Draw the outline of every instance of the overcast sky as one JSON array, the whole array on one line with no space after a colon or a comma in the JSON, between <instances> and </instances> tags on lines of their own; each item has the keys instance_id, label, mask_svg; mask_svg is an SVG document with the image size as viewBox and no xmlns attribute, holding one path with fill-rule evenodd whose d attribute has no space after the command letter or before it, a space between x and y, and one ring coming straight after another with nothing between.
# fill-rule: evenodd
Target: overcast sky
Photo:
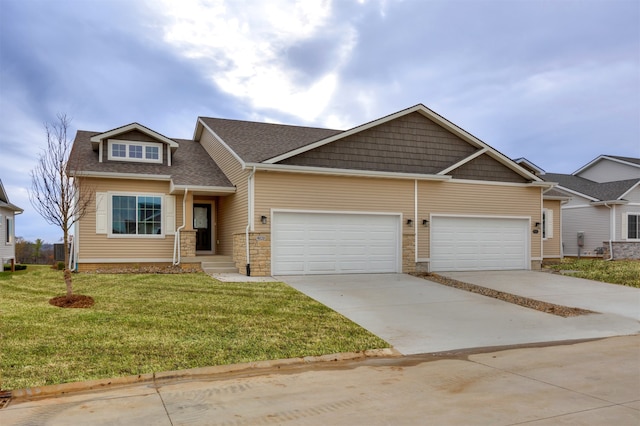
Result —
<instances>
[{"instance_id":1,"label":"overcast sky","mask_svg":"<svg viewBox=\"0 0 640 426\"><path fill-rule=\"evenodd\" d=\"M16 234L30 240L60 241L61 232L38 217L28 200L29 174L46 142L43 123L55 121L59 112L73 118L71 138L77 130L106 131L135 121L173 138L192 138L197 116L205 116L346 129L414 105L420 102L511 158L525 157L548 172L571 173L600 154L640 157L640 1L636 0L375 0L295 1L273 0L149 0L0 0L0 176L11 201L26 211L16 219Z\"/></svg>"}]
</instances>

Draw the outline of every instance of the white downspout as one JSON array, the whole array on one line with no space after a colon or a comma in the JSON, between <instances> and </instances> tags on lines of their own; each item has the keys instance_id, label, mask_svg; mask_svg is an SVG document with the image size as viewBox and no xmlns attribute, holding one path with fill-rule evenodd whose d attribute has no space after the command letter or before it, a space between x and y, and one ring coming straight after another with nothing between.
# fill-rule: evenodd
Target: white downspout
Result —
<instances>
[{"instance_id":1,"label":"white downspout","mask_svg":"<svg viewBox=\"0 0 640 426\"><path fill-rule=\"evenodd\" d=\"M612 239L614 238L612 238L615 233L615 205L611 206L609 206L605 201L604 205L610 209L610 221L609 242L608 240L609 245L610 257L609 259L605 259L605 261L609 261L613 260Z\"/></svg>"},{"instance_id":2,"label":"white downspout","mask_svg":"<svg viewBox=\"0 0 640 426\"><path fill-rule=\"evenodd\" d=\"M248 223L245 232L246 258L246 275L251 276L250 261L249 236L249 231L254 229L253 228L254 206L253 202L254 194L254 176L256 172L256 167L254 166L248 178L248 186L247 190L248 194Z\"/></svg>"},{"instance_id":3,"label":"white downspout","mask_svg":"<svg viewBox=\"0 0 640 426\"><path fill-rule=\"evenodd\" d=\"M415 263L414 267L417 266L418 260L418 225L419 227L418 220L418 182L417 178L414 182L414 225L415 223L414 230L414 263Z\"/></svg>"},{"instance_id":4,"label":"white downspout","mask_svg":"<svg viewBox=\"0 0 640 426\"><path fill-rule=\"evenodd\" d=\"M180 245L180 231L186 227L186 202L187 198L188 188L185 188L183 199L183 223L176 231L174 238L174 245L173 264L174 266L180 264L181 260Z\"/></svg>"}]
</instances>

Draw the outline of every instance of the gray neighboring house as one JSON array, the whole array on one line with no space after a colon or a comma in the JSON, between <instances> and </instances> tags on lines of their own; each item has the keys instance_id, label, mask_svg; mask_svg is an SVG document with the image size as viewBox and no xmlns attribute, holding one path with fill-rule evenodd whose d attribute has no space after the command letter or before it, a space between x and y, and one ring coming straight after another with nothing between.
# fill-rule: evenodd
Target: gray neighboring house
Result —
<instances>
[{"instance_id":1,"label":"gray neighboring house","mask_svg":"<svg viewBox=\"0 0 640 426\"><path fill-rule=\"evenodd\" d=\"M10 203L8 196L0 179L0 260L2 264L11 262L15 262L15 215L22 213L24 210Z\"/></svg>"},{"instance_id":2,"label":"gray neighboring house","mask_svg":"<svg viewBox=\"0 0 640 426\"><path fill-rule=\"evenodd\" d=\"M607 259L633 258L640 259L640 158L634 158L609 155L601 155L571 174L546 173L543 177L546 181L559 183L555 189L570 195L571 199L562 206L562 232L564 256L602 256Z\"/></svg>"}]
</instances>

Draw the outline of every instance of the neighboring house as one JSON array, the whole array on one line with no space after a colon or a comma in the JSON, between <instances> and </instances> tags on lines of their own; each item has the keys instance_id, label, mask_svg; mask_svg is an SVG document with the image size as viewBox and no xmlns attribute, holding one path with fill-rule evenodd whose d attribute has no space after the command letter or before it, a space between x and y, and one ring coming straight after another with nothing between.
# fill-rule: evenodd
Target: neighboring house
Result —
<instances>
[{"instance_id":1,"label":"neighboring house","mask_svg":"<svg viewBox=\"0 0 640 426\"><path fill-rule=\"evenodd\" d=\"M95 199L95 214L87 214L76 226L76 258L79 271L126 265L171 264L191 265L214 255L230 257L241 273L256 275L411 272L417 270L441 271L452 270L539 269L543 257L542 208L543 192L553 186L462 129L421 104L345 131L202 117L198 118L192 140L170 139L137 123L104 132L78 131L72 152L73 164L83 165L70 173L86 177Z\"/></svg>"},{"instance_id":2,"label":"neighboring house","mask_svg":"<svg viewBox=\"0 0 640 426\"><path fill-rule=\"evenodd\" d=\"M22 213L24 210L10 203L8 196L0 179L0 264L3 265L6 263L15 263L15 215Z\"/></svg>"},{"instance_id":3,"label":"neighboring house","mask_svg":"<svg viewBox=\"0 0 640 426\"><path fill-rule=\"evenodd\" d=\"M571 197L564 193L554 188L548 188L543 193L543 201L542 222L541 229L543 241L543 260L549 261L562 259L564 255L562 244L562 213L561 206L569 201ZM518 164L537 176L544 179L545 171L525 158L520 158L513 160Z\"/></svg>"},{"instance_id":4,"label":"neighboring house","mask_svg":"<svg viewBox=\"0 0 640 426\"><path fill-rule=\"evenodd\" d=\"M571 200L562 206L563 238L564 254L570 256L598 256L602 255L606 258L640 258L640 158L632 158L609 155L601 155L572 174L547 173L543 176L545 180L558 183L556 189L571 196Z\"/></svg>"}]
</instances>

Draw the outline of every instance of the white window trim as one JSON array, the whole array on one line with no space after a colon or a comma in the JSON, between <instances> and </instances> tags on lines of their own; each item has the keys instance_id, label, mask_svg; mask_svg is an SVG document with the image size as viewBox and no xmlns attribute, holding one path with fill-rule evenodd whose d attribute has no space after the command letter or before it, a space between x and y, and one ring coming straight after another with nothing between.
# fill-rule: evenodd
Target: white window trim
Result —
<instances>
[{"instance_id":1,"label":"white window trim","mask_svg":"<svg viewBox=\"0 0 640 426\"><path fill-rule=\"evenodd\" d=\"M638 220L640 220L640 212L625 212L622 216L622 221L621 225L622 229L621 228L623 240L636 242L634 241L640 241L640 235L638 235L638 238L629 238L628 227L628 217L632 215L634 216L638 216Z\"/></svg>"},{"instance_id":2,"label":"white window trim","mask_svg":"<svg viewBox=\"0 0 640 426\"><path fill-rule=\"evenodd\" d=\"M139 141L133 141L113 139L108 139L108 161L119 161L140 162L162 164L164 152L162 143L147 142ZM116 157L112 155L112 144L118 144L125 145L126 149L126 157ZM143 148L142 158L135 158L129 157L130 147L133 146L142 146ZM158 147L158 159L150 159L146 158L146 147Z\"/></svg>"},{"instance_id":3,"label":"white window trim","mask_svg":"<svg viewBox=\"0 0 640 426\"><path fill-rule=\"evenodd\" d=\"M143 193L121 192L109 192L107 196L107 238L142 239L164 239L166 231L165 214L165 196L161 193ZM161 234L113 234L113 220L112 201L114 196L126 196L145 197L156 197L160 198L161 206Z\"/></svg>"}]
</instances>

